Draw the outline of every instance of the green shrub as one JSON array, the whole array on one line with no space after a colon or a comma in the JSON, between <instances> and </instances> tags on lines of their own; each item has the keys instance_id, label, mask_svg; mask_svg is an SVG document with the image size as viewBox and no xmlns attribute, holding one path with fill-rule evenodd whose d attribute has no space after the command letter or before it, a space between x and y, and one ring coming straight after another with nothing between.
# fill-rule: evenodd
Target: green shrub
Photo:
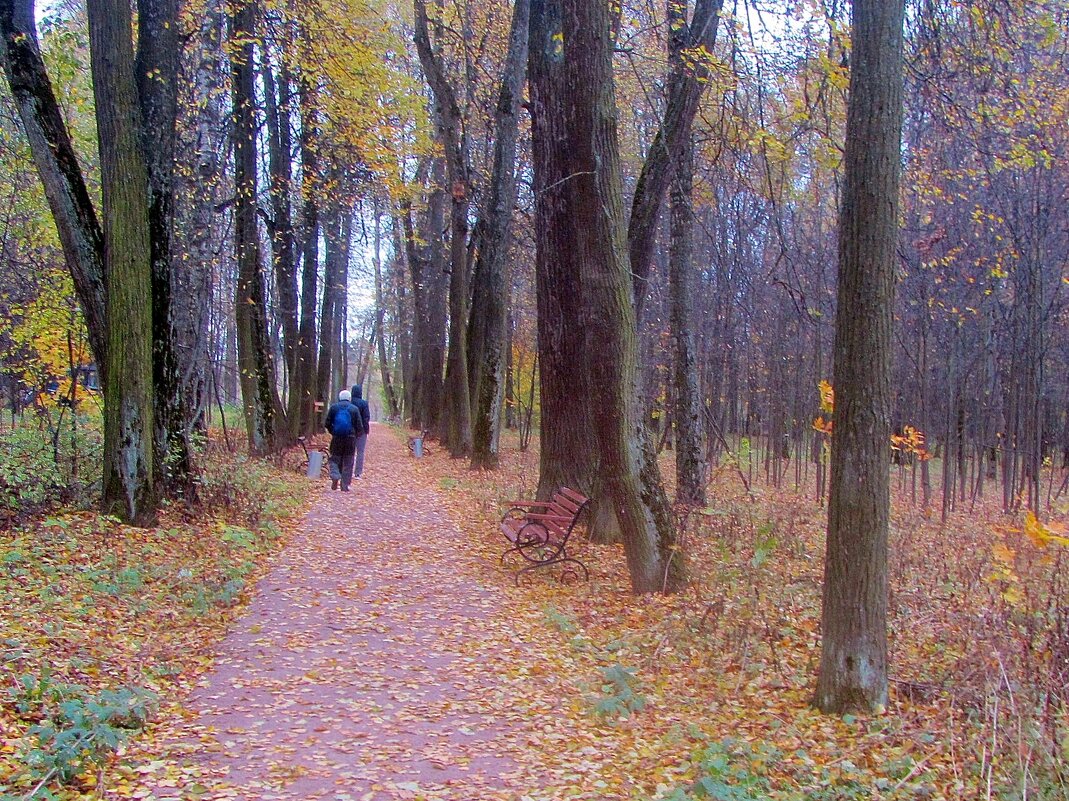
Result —
<instances>
[{"instance_id":1,"label":"green shrub","mask_svg":"<svg viewBox=\"0 0 1069 801\"><path fill-rule=\"evenodd\" d=\"M17 680L12 702L23 716L38 721L27 730L29 741L22 758L32 781L37 782L51 777L65 784L88 768L98 766L133 732L142 728L148 719L156 702L156 695L142 688L121 686L115 689L103 689L93 697L85 686L53 680L46 667L39 676L23 675Z\"/></svg>"},{"instance_id":2,"label":"green shrub","mask_svg":"<svg viewBox=\"0 0 1069 801\"><path fill-rule=\"evenodd\" d=\"M103 443L99 416L79 415L76 427L64 426L58 431L51 429L46 422L27 415L13 428L0 432L0 515L8 517L67 504L87 506L94 502L100 490L100 466L103 456Z\"/></svg>"}]
</instances>

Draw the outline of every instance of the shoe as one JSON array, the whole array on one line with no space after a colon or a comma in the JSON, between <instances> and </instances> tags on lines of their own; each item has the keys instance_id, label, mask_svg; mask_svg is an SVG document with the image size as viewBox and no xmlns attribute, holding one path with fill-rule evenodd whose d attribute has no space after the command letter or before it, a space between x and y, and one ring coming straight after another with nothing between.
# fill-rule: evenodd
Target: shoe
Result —
<instances>
[{"instance_id":1,"label":"shoe","mask_svg":"<svg viewBox=\"0 0 1069 801\"><path fill-rule=\"evenodd\" d=\"M347 487L342 487L342 491L345 492L351 492L350 487L346 486Z\"/></svg>"},{"instance_id":2,"label":"shoe","mask_svg":"<svg viewBox=\"0 0 1069 801\"><path fill-rule=\"evenodd\" d=\"M337 490L338 488L338 480L334 479L332 479L331 484L331 489L333 490Z\"/></svg>"}]
</instances>

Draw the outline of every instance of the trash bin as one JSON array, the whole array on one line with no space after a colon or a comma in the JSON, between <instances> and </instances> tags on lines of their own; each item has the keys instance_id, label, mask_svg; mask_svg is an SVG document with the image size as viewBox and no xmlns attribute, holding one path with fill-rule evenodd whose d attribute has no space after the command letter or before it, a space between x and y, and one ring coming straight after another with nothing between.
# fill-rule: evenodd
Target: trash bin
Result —
<instances>
[{"instance_id":1,"label":"trash bin","mask_svg":"<svg viewBox=\"0 0 1069 801\"><path fill-rule=\"evenodd\" d=\"M324 456L323 452L317 450L309 453L309 460L307 472L307 477L312 478L319 478L321 474Z\"/></svg>"},{"instance_id":2,"label":"trash bin","mask_svg":"<svg viewBox=\"0 0 1069 801\"><path fill-rule=\"evenodd\" d=\"M414 437L412 447L413 455L417 458L422 457L423 453L423 441L422 437Z\"/></svg>"}]
</instances>

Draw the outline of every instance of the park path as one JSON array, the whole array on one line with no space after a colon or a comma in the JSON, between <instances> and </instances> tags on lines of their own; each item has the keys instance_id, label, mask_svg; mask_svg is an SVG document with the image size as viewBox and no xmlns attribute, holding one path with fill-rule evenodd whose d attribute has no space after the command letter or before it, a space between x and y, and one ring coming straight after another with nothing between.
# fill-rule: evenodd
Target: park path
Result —
<instances>
[{"instance_id":1,"label":"park path","mask_svg":"<svg viewBox=\"0 0 1069 801\"><path fill-rule=\"evenodd\" d=\"M351 493L332 492L327 485L256 591L246 614L221 643L215 665L187 703L186 718L154 764L169 769L148 775L150 790L136 793L143 798L338 799L513 799L533 789L517 757L539 742L537 716L553 714L552 701L539 707L520 663L535 659L532 645L511 634L500 588L486 587L487 568L464 550L459 531L442 512L443 496L417 480L415 463L399 440L383 427L372 426L364 478L353 482Z\"/></svg>"}]
</instances>

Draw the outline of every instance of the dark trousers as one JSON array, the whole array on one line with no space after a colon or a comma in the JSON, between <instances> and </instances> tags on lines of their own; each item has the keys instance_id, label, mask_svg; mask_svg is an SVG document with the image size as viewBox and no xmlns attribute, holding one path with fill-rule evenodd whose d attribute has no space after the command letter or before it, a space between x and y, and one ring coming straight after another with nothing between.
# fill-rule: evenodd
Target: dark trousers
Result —
<instances>
[{"instance_id":1,"label":"dark trousers","mask_svg":"<svg viewBox=\"0 0 1069 801\"><path fill-rule=\"evenodd\" d=\"M340 480L342 489L348 489L352 479L356 446L356 435L332 437L329 450L329 469L332 480Z\"/></svg>"}]
</instances>

